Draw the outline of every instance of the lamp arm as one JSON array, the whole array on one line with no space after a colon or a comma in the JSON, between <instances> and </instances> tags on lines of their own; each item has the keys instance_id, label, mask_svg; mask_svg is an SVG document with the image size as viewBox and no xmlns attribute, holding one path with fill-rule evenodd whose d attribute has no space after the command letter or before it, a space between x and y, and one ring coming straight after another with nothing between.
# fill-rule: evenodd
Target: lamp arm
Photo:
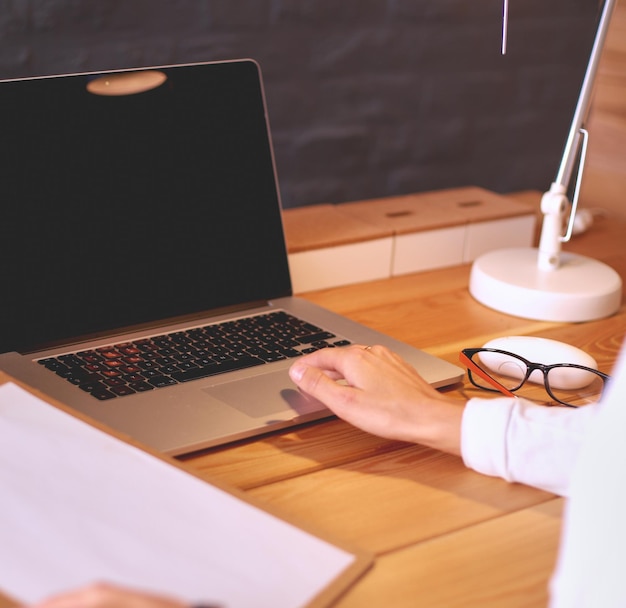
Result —
<instances>
[{"instance_id":1,"label":"lamp arm","mask_svg":"<svg viewBox=\"0 0 626 608\"><path fill-rule=\"evenodd\" d=\"M550 188L542 197L541 210L544 216L539 246L538 265L541 270L554 270L560 266L561 243L568 241L571 236L573 222L576 209L587 145L587 131L583 128L590 106L593 86L609 26L611 16L617 0L605 0L600 16L592 49L561 161L557 176ZM575 193L568 223L566 234L562 234L565 217L568 205L567 191L572 179L577 157L579 158Z\"/></svg>"}]
</instances>

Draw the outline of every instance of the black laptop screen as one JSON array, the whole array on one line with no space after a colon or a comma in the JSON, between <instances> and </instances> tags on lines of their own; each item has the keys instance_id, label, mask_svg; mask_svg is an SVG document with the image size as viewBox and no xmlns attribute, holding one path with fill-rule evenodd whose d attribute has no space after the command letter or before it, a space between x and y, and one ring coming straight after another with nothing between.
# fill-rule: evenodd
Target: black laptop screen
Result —
<instances>
[{"instance_id":1,"label":"black laptop screen","mask_svg":"<svg viewBox=\"0 0 626 608\"><path fill-rule=\"evenodd\" d=\"M0 82L0 183L2 198L0 229L0 352L31 349L38 345L158 320L288 295L291 291L275 176L261 84L256 63L249 61L158 68L149 74L165 81L148 91L119 95L91 93L98 87L126 86L109 75L79 75Z\"/></svg>"}]
</instances>

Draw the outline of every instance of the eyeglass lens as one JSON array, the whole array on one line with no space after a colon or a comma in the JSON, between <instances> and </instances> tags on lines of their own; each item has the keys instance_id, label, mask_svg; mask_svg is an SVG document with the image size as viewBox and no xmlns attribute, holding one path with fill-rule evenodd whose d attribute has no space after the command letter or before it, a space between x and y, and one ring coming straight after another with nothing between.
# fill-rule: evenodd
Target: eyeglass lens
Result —
<instances>
[{"instance_id":1,"label":"eyeglass lens","mask_svg":"<svg viewBox=\"0 0 626 608\"><path fill-rule=\"evenodd\" d=\"M550 368L545 377L543 371L537 369L533 370L525 384L524 380L528 370L527 365L521 360L514 357L503 358L502 354L497 355L498 365L498 371L494 371L496 356L492 353L483 351L475 354L471 360L499 383L511 391L516 391L524 384L523 392L525 397L545 400L547 390L555 400L568 404L577 405L598 401L604 387L604 381L601 375L587 370L565 365ZM472 378L476 385L493 391L493 386L477 374L473 374Z\"/></svg>"}]
</instances>

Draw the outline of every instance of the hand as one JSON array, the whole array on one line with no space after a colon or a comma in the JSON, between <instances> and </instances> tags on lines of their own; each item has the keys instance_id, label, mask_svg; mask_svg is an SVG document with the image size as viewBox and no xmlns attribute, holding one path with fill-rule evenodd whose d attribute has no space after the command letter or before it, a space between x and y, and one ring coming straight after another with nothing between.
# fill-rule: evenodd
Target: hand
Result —
<instances>
[{"instance_id":1,"label":"hand","mask_svg":"<svg viewBox=\"0 0 626 608\"><path fill-rule=\"evenodd\" d=\"M460 454L460 433L463 408L459 401L445 396L432 387L403 359L383 346L364 347L356 345L344 348L330 348L322 349L298 359L290 369L290 377L303 393L319 400L339 417L363 430L382 437L423 444L451 453Z\"/></svg>"},{"instance_id":2,"label":"hand","mask_svg":"<svg viewBox=\"0 0 626 608\"><path fill-rule=\"evenodd\" d=\"M184 602L174 599L123 588L107 584L95 584L55 596L43 601L32 608L188 608Z\"/></svg>"}]
</instances>

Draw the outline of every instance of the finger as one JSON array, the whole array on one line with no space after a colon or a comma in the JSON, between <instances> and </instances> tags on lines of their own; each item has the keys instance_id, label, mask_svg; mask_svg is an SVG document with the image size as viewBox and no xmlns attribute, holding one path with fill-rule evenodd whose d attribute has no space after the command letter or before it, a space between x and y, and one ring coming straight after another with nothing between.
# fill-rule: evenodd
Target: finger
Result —
<instances>
[{"instance_id":1,"label":"finger","mask_svg":"<svg viewBox=\"0 0 626 608\"><path fill-rule=\"evenodd\" d=\"M309 354L303 356L295 361L291 367L290 372L294 381L298 384L300 376L305 367L314 367L324 372L329 376L335 378L342 377L342 367L343 369L342 357L345 357L345 353L348 349L321 349Z\"/></svg>"},{"instance_id":2,"label":"finger","mask_svg":"<svg viewBox=\"0 0 626 608\"><path fill-rule=\"evenodd\" d=\"M364 388L372 384L375 377L385 376L390 377L399 375L409 379L414 379L418 375L414 367L386 347L379 345L365 347L358 345L353 345L348 347L337 349L322 349L298 359L294 364L291 371L293 381L300 386L300 378L305 367L315 367L334 380L344 379L349 385L359 388Z\"/></svg>"},{"instance_id":3,"label":"finger","mask_svg":"<svg viewBox=\"0 0 626 608\"><path fill-rule=\"evenodd\" d=\"M342 365L342 361L348 356L352 356L355 352L362 354L366 352L372 352L365 349L372 349L375 347L367 347L355 344L339 348L322 348L301 357L297 361L303 361L310 365L325 369L337 369Z\"/></svg>"},{"instance_id":4,"label":"finger","mask_svg":"<svg viewBox=\"0 0 626 608\"><path fill-rule=\"evenodd\" d=\"M372 353L359 346L350 346L342 348L325 348L304 356L294 362L291 371L292 379L299 386L299 378L306 367L313 367L323 372L329 378L334 380L345 379L350 385L359 385L366 365L371 365L374 360Z\"/></svg>"},{"instance_id":5,"label":"finger","mask_svg":"<svg viewBox=\"0 0 626 608\"><path fill-rule=\"evenodd\" d=\"M342 404L352 401L354 398L353 394L357 389L344 384L340 384L330 377L326 372L319 368L301 361L299 361L290 368L290 376L294 382L302 392L320 401L335 413L343 409Z\"/></svg>"},{"instance_id":6,"label":"finger","mask_svg":"<svg viewBox=\"0 0 626 608\"><path fill-rule=\"evenodd\" d=\"M88 589L81 588L73 591L52 596L32 606L31 608L78 608L81 606L87 605L86 598L90 592Z\"/></svg>"},{"instance_id":7,"label":"finger","mask_svg":"<svg viewBox=\"0 0 626 608\"><path fill-rule=\"evenodd\" d=\"M383 368L388 374L393 370L394 373L400 372L408 379L419 382L422 386L429 384L424 380L415 367L395 352L384 346L378 345L371 348L369 352L382 359L384 363L389 363L388 367Z\"/></svg>"},{"instance_id":8,"label":"finger","mask_svg":"<svg viewBox=\"0 0 626 608\"><path fill-rule=\"evenodd\" d=\"M97 582L91 584L49 597L36 606L30 608L84 608L90 606L104 605L108 597L120 592L120 588L117 588L107 583L101 582Z\"/></svg>"}]
</instances>

